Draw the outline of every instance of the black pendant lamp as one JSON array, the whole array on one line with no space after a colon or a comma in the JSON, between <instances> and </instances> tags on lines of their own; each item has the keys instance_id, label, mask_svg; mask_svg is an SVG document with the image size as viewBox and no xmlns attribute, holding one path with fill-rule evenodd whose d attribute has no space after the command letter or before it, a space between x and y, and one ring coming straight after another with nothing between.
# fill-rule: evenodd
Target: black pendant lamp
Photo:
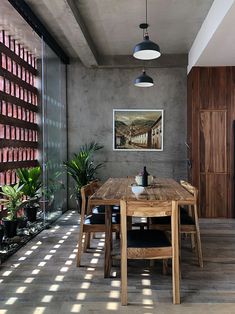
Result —
<instances>
[{"instance_id":1,"label":"black pendant lamp","mask_svg":"<svg viewBox=\"0 0 235 314\"><path fill-rule=\"evenodd\" d=\"M145 70L143 70L142 74L138 77L135 79L134 84L135 86L140 87L152 87L154 84L153 79L149 76L146 74Z\"/></svg>"},{"instance_id":2,"label":"black pendant lamp","mask_svg":"<svg viewBox=\"0 0 235 314\"><path fill-rule=\"evenodd\" d=\"M149 39L148 30L147 31L149 24L148 26L147 19L147 0L146 1L146 23L143 23L138 26L143 30L143 41L140 43L139 43L134 47L133 56L138 59L143 60L150 60L155 59L161 56L161 54L159 46L155 43L153 42Z\"/></svg>"}]
</instances>

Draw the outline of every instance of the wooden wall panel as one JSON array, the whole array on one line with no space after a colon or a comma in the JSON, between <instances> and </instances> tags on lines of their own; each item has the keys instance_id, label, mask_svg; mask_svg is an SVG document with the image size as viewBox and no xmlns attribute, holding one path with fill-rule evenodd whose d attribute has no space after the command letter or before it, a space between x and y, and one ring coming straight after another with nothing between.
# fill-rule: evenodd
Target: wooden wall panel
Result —
<instances>
[{"instance_id":1,"label":"wooden wall panel","mask_svg":"<svg viewBox=\"0 0 235 314\"><path fill-rule=\"evenodd\" d=\"M228 166L230 170L229 180L228 185L228 195L231 195L228 200L228 204L229 216L231 217L235 217L235 67L231 67L231 105L228 109L229 124L228 125L228 152L229 150Z\"/></svg>"},{"instance_id":2,"label":"wooden wall panel","mask_svg":"<svg viewBox=\"0 0 235 314\"><path fill-rule=\"evenodd\" d=\"M227 210L228 206L227 201L228 187L227 180L228 178L226 174L218 174L208 173L206 174L201 174L200 177L200 216L207 218L216 218L218 217L227 218L228 214Z\"/></svg>"},{"instance_id":3,"label":"wooden wall panel","mask_svg":"<svg viewBox=\"0 0 235 314\"><path fill-rule=\"evenodd\" d=\"M226 119L227 111L202 111L200 114L200 168L200 172L206 172L227 173L227 128Z\"/></svg>"},{"instance_id":4,"label":"wooden wall panel","mask_svg":"<svg viewBox=\"0 0 235 314\"><path fill-rule=\"evenodd\" d=\"M206 176L205 172L203 175L201 172L200 177L200 185L198 186L199 190L199 216L204 218L208 216L207 213L208 204L207 201L207 183Z\"/></svg>"},{"instance_id":5,"label":"wooden wall panel","mask_svg":"<svg viewBox=\"0 0 235 314\"><path fill-rule=\"evenodd\" d=\"M229 89L230 81L230 67L213 67L211 68L205 67L201 68L197 68L199 69L199 105L200 109L227 109L227 104L230 100L231 94Z\"/></svg>"},{"instance_id":6,"label":"wooden wall panel","mask_svg":"<svg viewBox=\"0 0 235 314\"><path fill-rule=\"evenodd\" d=\"M213 168L214 172L219 173L227 173L227 157L228 159L227 152L227 111L219 111L217 112L212 112L212 119L211 124L212 128L211 132L213 153L214 157L214 161Z\"/></svg>"},{"instance_id":7,"label":"wooden wall panel","mask_svg":"<svg viewBox=\"0 0 235 314\"><path fill-rule=\"evenodd\" d=\"M230 96L231 98L230 90L229 85L230 87L230 68L224 67L213 67L211 68L210 69L210 79L211 83L210 90L210 97L211 101L209 102L211 106L210 108L215 110L216 109L227 109L228 103L229 102L230 104Z\"/></svg>"},{"instance_id":8,"label":"wooden wall panel","mask_svg":"<svg viewBox=\"0 0 235 314\"><path fill-rule=\"evenodd\" d=\"M191 116L188 122L188 128L190 136L191 141L189 143L189 153L188 155L190 159L192 167L189 172L190 173L189 177L194 185L199 189L200 177L200 171L196 171L193 169L199 169L200 165L200 159L198 158L199 152L199 131L198 133L199 127L199 92L198 94L199 88L199 68L195 68L190 72L189 77L191 84L187 88L191 89L188 95L188 112Z\"/></svg>"},{"instance_id":9,"label":"wooden wall panel","mask_svg":"<svg viewBox=\"0 0 235 314\"><path fill-rule=\"evenodd\" d=\"M191 183L192 180L192 163L191 165L192 159L192 105L191 107L192 91L193 88L192 83L192 75L190 75L188 76L187 85L188 95L187 99L188 103L187 108L187 150L188 168L188 178Z\"/></svg>"},{"instance_id":10,"label":"wooden wall panel","mask_svg":"<svg viewBox=\"0 0 235 314\"><path fill-rule=\"evenodd\" d=\"M201 112L200 115L200 131L199 129L200 135L200 154L198 157L200 161L200 172L204 173L207 172L212 171L213 165L213 156L211 155L212 149L211 144L212 146L212 143L210 133L211 116L210 112Z\"/></svg>"},{"instance_id":11,"label":"wooden wall panel","mask_svg":"<svg viewBox=\"0 0 235 314\"><path fill-rule=\"evenodd\" d=\"M209 96L210 94L210 88L211 84L210 79L210 73L209 68L200 68L200 72L198 67L192 70L198 72L198 95L197 99L192 100L195 101L198 103L199 108L204 109L209 109L211 106L211 100Z\"/></svg>"},{"instance_id":12,"label":"wooden wall panel","mask_svg":"<svg viewBox=\"0 0 235 314\"><path fill-rule=\"evenodd\" d=\"M234 200L234 194L235 190L234 185L234 140L233 122L235 125L235 67L196 67L191 70L188 77L190 84L188 84L188 114L190 114L190 119L188 119L188 128L190 143L190 157L192 161L192 168L189 172L189 178L194 185L199 189L200 217L235 217Z\"/></svg>"}]
</instances>

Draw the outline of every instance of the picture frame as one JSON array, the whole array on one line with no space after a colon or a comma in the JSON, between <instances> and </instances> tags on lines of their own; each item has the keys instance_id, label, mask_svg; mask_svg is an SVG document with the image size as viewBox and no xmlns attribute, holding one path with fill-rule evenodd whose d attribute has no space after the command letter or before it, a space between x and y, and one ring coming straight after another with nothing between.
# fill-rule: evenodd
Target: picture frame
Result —
<instances>
[{"instance_id":1,"label":"picture frame","mask_svg":"<svg viewBox=\"0 0 235 314\"><path fill-rule=\"evenodd\" d=\"M161 109L113 109L113 151L163 151L163 127L164 111Z\"/></svg>"}]
</instances>

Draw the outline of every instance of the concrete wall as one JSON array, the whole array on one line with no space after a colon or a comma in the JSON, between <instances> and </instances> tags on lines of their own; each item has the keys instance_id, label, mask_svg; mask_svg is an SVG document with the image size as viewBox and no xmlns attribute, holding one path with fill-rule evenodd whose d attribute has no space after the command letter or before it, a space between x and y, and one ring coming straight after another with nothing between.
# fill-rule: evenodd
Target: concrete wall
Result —
<instances>
[{"instance_id":1,"label":"concrete wall","mask_svg":"<svg viewBox=\"0 0 235 314\"><path fill-rule=\"evenodd\" d=\"M168 68L148 69L147 73L152 76L155 82L155 86L151 88L138 88L133 85L134 78L140 75L141 69L88 69L84 67L78 62L74 62L68 66L68 121L69 143L69 155L78 150L80 145L94 140L104 145L104 149L97 155L96 160L105 162L105 166L99 173L101 178L105 179L111 176L118 177L130 175L136 175L146 164L148 172L154 175L164 177L172 177L177 179L186 177L186 148L185 144L186 138L186 68ZM164 109L164 150L161 152L137 152L113 151L113 124L112 117L114 108L137 109Z\"/></svg>"}]
</instances>

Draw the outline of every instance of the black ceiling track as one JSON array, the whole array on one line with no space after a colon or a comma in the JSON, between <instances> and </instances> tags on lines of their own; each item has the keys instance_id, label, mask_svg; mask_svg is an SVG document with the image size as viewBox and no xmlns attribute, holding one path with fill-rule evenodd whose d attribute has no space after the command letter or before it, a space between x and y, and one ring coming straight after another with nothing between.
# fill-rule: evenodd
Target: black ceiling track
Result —
<instances>
[{"instance_id":1,"label":"black ceiling track","mask_svg":"<svg viewBox=\"0 0 235 314\"><path fill-rule=\"evenodd\" d=\"M30 7L26 4L24 0L8 0L9 2L18 12L33 29L39 36L43 38L43 39L57 55L61 60L64 64L69 64L69 58L68 56L57 42L49 32L43 24L35 14Z\"/></svg>"}]
</instances>

